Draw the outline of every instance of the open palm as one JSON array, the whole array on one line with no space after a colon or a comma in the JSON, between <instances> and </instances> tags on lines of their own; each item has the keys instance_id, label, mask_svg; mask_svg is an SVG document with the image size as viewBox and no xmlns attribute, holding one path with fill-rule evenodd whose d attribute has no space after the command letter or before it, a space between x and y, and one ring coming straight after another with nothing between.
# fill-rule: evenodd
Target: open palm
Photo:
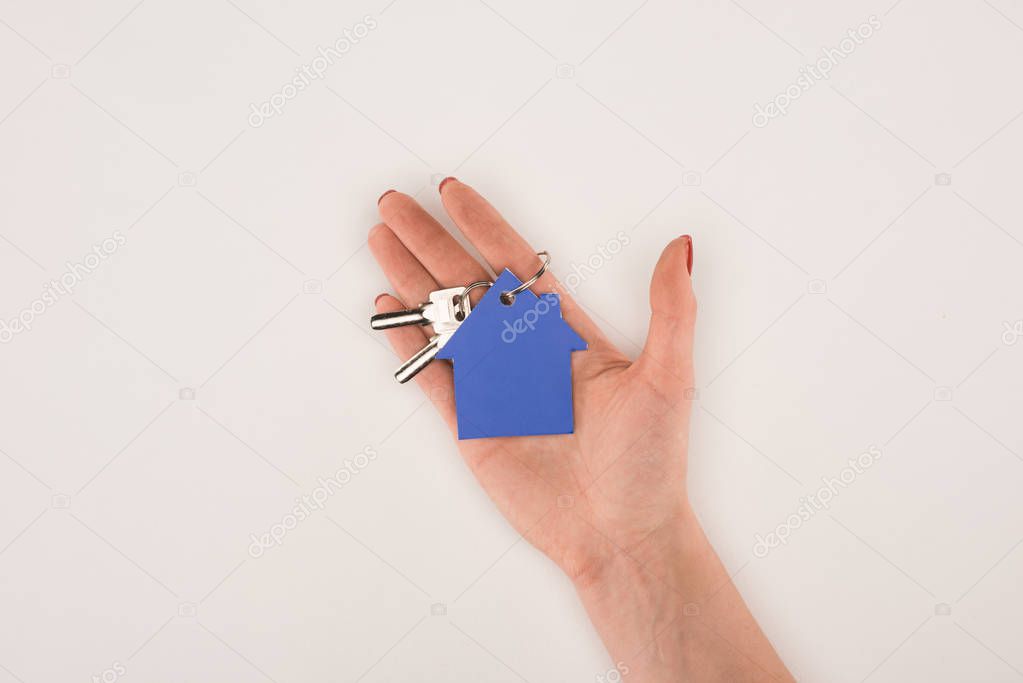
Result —
<instances>
[{"instance_id":1,"label":"open palm","mask_svg":"<svg viewBox=\"0 0 1023 683\"><path fill-rule=\"evenodd\" d=\"M531 289L536 293L557 291L565 320L588 342L588 350L572 354L575 433L555 436L505 437L459 441L459 449L477 479L517 531L553 559L570 577L577 579L599 570L602 561L620 551L631 552L686 508L685 479L692 372L692 341L696 307L690 282L691 240L684 236L666 246L653 275L650 298L652 313L646 348L634 363L616 349L549 271ZM378 313L419 305L434 290L491 278L485 268L410 196L390 191L378 203L383 222L371 230L368 245L399 296L381 295L375 303ZM475 190L453 178L441 183L441 197L449 216L496 273L508 268L523 280L537 270L540 262L534 250ZM457 433L452 369L446 362L433 362L415 379L453 431ZM427 330L410 327L388 330L389 340L402 360L409 357L426 343Z\"/></svg>"}]
</instances>

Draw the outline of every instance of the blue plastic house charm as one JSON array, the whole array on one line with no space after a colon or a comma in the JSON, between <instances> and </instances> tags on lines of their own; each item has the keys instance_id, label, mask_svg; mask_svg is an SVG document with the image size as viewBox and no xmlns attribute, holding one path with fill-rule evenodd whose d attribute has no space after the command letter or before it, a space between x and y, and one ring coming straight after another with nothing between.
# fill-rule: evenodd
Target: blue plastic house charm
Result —
<instances>
[{"instance_id":1,"label":"blue plastic house charm","mask_svg":"<svg viewBox=\"0 0 1023 683\"><path fill-rule=\"evenodd\" d=\"M506 268L436 357L453 360L457 420L460 439L572 433L574 429L571 368L571 352L587 349L587 344L562 318L558 294L544 294L539 297L528 290L519 293L510 305L502 302L501 295L522 283Z\"/></svg>"}]
</instances>

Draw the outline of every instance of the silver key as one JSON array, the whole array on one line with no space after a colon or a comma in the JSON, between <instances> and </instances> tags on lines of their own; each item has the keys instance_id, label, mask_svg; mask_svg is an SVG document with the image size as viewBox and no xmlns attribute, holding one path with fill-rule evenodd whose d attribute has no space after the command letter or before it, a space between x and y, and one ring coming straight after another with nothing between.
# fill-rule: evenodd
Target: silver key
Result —
<instances>
[{"instance_id":1,"label":"silver key","mask_svg":"<svg viewBox=\"0 0 1023 683\"><path fill-rule=\"evenodd\" d=\"M430 292L429 300L417 308L373 315L371 319L371 329L381 330L410 325L422 325L433 324L437 333L441 332L437 325L445 326L453 324L455 328L469 314L470 306L468 297L461 296L466 287L456 287Z\"/></svg>"},{"instance_id":2,"label":"silver key","mask_svg":"<svg viewBox=\"0 0 1023 683\"><path fill-rule=\"evenodd\" d=\"M374 315L371 319L371 328L378 330L387 329L409 325L433 325L434 334L427 344L398 368L395 373L395 378L401 383L406 383L433 361L440 349L444 346L471 311L470 297L462 295L466 287L455 287L432 292L429 296L429 300L418 308Z\"/></svg>"},{"instance_id":3,"label":"silver key","mask_svg":"<svg viewBox=\"0 0 1023 683\"><path fill-rule=\"evenodd\" d=\"M417 352L398 368L394 374L399 383L405 383L413 378L434 360L439 351L454 334L455 329L434 335L424 347Z\"/></svg>"}]
</instances>

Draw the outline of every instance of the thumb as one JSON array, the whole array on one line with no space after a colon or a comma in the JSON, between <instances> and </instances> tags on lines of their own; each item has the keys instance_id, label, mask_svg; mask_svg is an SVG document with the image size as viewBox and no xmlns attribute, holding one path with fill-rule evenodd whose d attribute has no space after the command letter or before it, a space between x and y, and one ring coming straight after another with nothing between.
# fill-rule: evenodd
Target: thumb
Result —
<instances>
[{"instance_id":1,"label":"thumb","mask_svg":"<svg viewBox=\"0 0 1023 683\"><path fill-rule=\"evenodd\" d=\"M657 385L677 392L693 387L692 355L694 326L697 308L690 277L692 268L693 250L692 237L684 235L667 244L658 261L652 277L650 289L651 316L646 344L637 362L640 371L655 381Z\"/></svg>"}]
</instances>

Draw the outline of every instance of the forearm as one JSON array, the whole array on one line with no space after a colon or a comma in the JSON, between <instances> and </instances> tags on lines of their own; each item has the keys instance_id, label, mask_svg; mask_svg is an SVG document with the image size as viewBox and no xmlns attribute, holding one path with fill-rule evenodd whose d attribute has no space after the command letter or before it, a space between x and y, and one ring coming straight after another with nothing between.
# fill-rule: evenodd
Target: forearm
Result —
<instances>
[{"instance_id":1,"label":"forearm","mask_svg":"<svg viewBox=\"0 0 1023 683\"><path fill-rule=\"evenodd\" d=\"M583 603L615 662L629 680L646 682L669 681L698 681L793 680L749 611L689 508L676 521L664 525L635 549L612 552L600 566L577 580L576 586Z\"/></svg>"}]
</instances>

